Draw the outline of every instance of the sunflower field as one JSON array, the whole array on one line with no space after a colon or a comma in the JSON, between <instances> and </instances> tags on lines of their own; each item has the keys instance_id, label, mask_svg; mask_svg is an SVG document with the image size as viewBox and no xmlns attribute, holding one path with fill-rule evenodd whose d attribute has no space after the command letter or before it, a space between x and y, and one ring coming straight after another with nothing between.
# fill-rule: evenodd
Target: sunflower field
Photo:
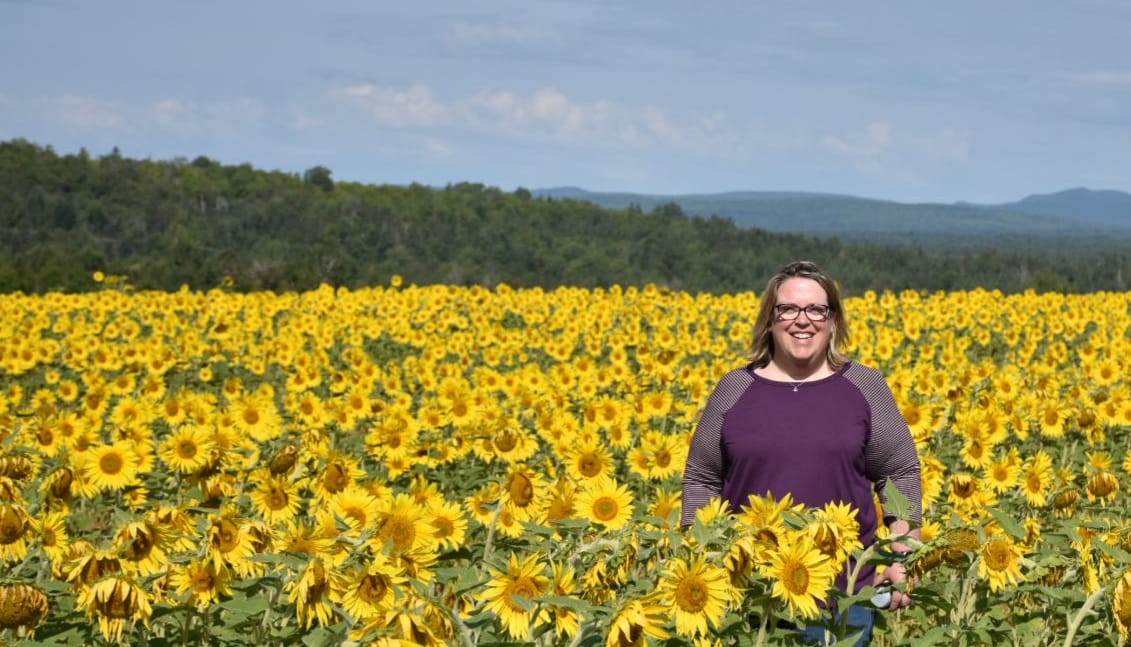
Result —
<instances>
[{"instance_id":1,"label":"sunflower field","mask_svg":"<svg viewBox=\"0 0 1131 647\"><path fill-rule=\"evenodd\" d=\"M885 541L864 551L856 542L855 511L839 506L808 510L790 501L755 497L736 515L715 504L699 511L693 527L679 528L682 471L698 413L719 376L743 363L758 296L693 294L658 288L530 289L403 285L276 294L214 291L136 292L116 277L100 277L103 289L85 294L0 294L0 645L95 645L797 645L801 639L786 623L820 623L837 639L851 632L831 610L870 599L871 586L852 596L830 589L834 575L883 558ZM1124 645L1131 622L1131 450L1131 294L1005 294L981 291L873 293L847 299L852 357L885 373L917 442L923 468L923 539L911 558L913 607L878 614L874 645Z\"/></svg>"}]
</instances>

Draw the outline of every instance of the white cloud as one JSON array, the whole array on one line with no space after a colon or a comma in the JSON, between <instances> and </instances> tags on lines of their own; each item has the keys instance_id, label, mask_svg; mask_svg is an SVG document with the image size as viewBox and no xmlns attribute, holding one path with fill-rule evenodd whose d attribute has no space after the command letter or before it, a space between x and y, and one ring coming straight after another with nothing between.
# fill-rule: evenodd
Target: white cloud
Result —
<instances>
[{"instance_id":1,"label":"white cloud","mask_svg":"<svg viewBox=\"0 0 1131 647\"><path fill-rule=\"evenodd\" d=\"M910 157L938 161L965 161L969 159L970 145L970 136L968 132L947 128L931 132L918 133L895 130L887 121L876 121L869 124L861 131L838 135L825 135L818 140L823 147L841 155L863 161L868 160L875 162L882 158L903 159Z\"/></svg>"},{"instance_id":2,"label":"white cloud","mask_svg":"<svg viewBox=\"0 0 1131 647\"><path fill-rule=\"evenodd\" d=\"M113 128L125 125L126 120L119 106L91 97L65 95L58 97L45 98L40 101L45 111L67 125L76 126L83 128Z\"/></svg>"},{"instance_id":3,"label":"white cloud","mask_svg":"<svg viewBox=\"0 0 1131 647\"><path fill-rule=\"evenodd\" d=\"M159 128L178 132L217 131L222 132L241 129L261 121L267 113L265 106L258 100L245 98L232 101L212 102L200 104L170 98L155 102L148 107L148 115Z\"/></svg>"},{"instance_id":4,"label":"white cloud","mask_svg":"<svg viewBox=\"0 0 1131 647\"><path fill-rule=\"evenodd\" d=\"M720 152L733 151L742 139L730 129L725 114L678 116L654 106L628 106L604 100L578 101L555 87L544 87L526 95L507 90L486 91L445 102L436 97L430 88L420 85L402 89L367 84L340 88L333 95L363 109L378 123L404 130L416 130L432 136L438 128L497 134L537 142L555 142L598 147L618 144L628 144L639 147L665 146L694 151L713 150Z\"/></svg>"},{"instance_id":5,"label":"white cloud","mask_svg":"<svg viewBox=\"0 0 1131 647\"><path fill-rule=\"evenodd\" d=\"M432 137L426 139L425 146L427 151L433 156L441 158L448 158L452 156L455 151L448 144Z\"/></svg>"},{"instance_id":6,"label":"white cloud","mask_svg":"<svg viewBox=\"0 0 1131 647\"><path fill-rule=\"evenodd\" d=\"M367 109L377 121L394 126L428 126L445 125L451 121L447 108L433 98L431 90L419 84L404 91L370 84L342 88L338 91L340 95L352 100Z\"/></svg>"}]
</instances>

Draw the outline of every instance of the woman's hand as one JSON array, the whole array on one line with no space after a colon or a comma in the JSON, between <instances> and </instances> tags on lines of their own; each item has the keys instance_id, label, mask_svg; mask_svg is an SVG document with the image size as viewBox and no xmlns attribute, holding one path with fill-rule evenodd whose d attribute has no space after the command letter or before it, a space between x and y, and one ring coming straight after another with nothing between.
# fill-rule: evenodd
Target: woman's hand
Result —
<instances>
[{"instance_id":1,"label":"woman's hand","mask_svg":"<svg viewBox=\"0 0 1131 647\"><path fill-rule=\"evenodd\" d=\"M874 586L878 588L883 587L887 588L891 594L891 599L888 609L893 610L909 607L912 603L912 599L907 589L911 581L908 577L905 567L901 562L895 562L888 566L881 574L877 574L874 579ZM905 585L903 591L897 590L896 585Z\"/></svg>"}]
</instances>

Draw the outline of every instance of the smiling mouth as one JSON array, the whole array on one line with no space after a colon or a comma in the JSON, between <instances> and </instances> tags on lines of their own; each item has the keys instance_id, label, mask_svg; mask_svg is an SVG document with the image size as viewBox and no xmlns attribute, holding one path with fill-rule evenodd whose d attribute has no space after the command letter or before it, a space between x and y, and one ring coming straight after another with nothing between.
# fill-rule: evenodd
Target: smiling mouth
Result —
<instances>
[{"instance_id":1,"label":"smiling mouth","mask_svg":"<svg viewBox=\"0 0 1131 647\"><path fill-rule=\"evenodd\" d=\"M814 335L811 333L797 333L791 335L794 339L805 340L811 339Z\"/></svg>"}]
</instances>

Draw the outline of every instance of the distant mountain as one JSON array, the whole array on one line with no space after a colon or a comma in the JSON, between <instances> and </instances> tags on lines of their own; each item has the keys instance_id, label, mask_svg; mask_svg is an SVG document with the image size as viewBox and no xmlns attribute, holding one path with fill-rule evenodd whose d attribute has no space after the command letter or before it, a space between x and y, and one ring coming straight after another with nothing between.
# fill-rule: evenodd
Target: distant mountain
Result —
<instances>
[{"instance_id":1,"label":"distant mountain","mask_svg":"<svg viewBox=\"0 0 1131 647\"><path fill-rule=\"evenodd\" d=\"M1031 195L1017 202L994 205L997 209L1035 214L1061 216L1103 225L1119 227L1131 227L1131 194L1113 190L1092 190L1081 187L1049 194Z\"/></svg>"},{"instance_id":2,"label":"distant mountain","mask_svg":"<svg viewBox=\"0 0 1131 647\"><path fill-rule=\"evenodd\" d=\"M1034 207L1023 209L1016 205L1047 205L1038 195L1009 205L945 204L909 204L844 195L819 193L742 191L708 194L670 195L590 192L575 186L533 190L535 196L586 201L611 209L639 208L646 213L666 204L677 204L687 215L703 217L717 216L730 219L743 228L754 227L771 231L838 237L844 240L889 244L910 244L928 247L959 247L980 243L999 247L1110 244L1131 244L1131 217L1118 218L1112 206L1100 211L1094 192L1089 192L1078 202L1072 201L1073 191L1062 197L1057 212L1039 211ZM1119 201L1109 197L1101 204L1114 205ZM1114 192L1102 192L1116 194L1131 201L1131 195Z\"/></svg>"}]
</instances>

